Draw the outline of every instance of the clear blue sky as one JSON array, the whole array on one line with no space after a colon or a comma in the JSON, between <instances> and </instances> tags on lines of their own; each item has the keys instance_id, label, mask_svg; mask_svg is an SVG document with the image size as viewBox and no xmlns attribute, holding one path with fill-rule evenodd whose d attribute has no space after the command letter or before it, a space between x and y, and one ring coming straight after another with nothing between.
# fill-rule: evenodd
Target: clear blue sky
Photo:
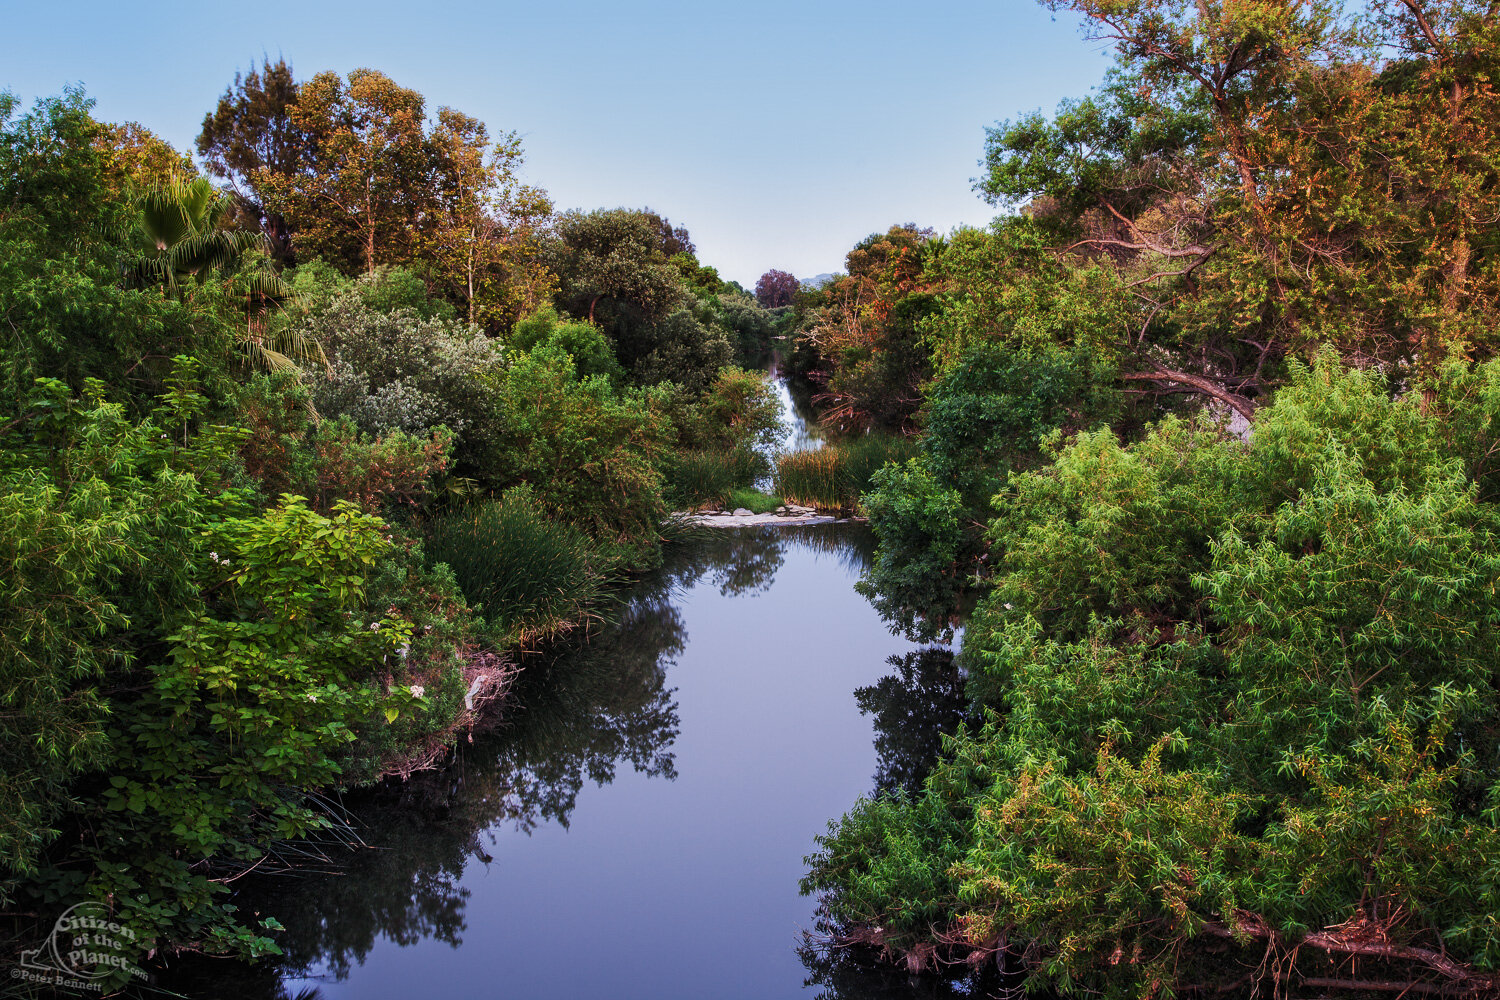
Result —
<instances>
[{"instance_id":1,"label":"clear blue sky","mask_svg":"<svg viewBox=\"0 0 1500 1000\"><path fill-rule=\"evenodd\" d=\"M564 0L547 3L299 3L274 5L73 3L54 5L10 2L0 52L0 85L29 101L82 82L105 121L138 121L182 149L190 147L204 116L233 78L265 54L286 56L299 77L369 66L426 95L430 109L447 104L486 121L493 132L518 130L527 153L525 180L549 190L559 208L651 207L690 229L703 261L747 285L771 266L805 277L841 269L847 249L864 235L907 220L947 230L958 224L986 224L995 213L972 192L986 124L1084 94L1099 82L1110 56L1103 45L1083 40L1072 17L1051 15L1028 0L910 2L616 3Z\"/></svg>"}]
</instances>

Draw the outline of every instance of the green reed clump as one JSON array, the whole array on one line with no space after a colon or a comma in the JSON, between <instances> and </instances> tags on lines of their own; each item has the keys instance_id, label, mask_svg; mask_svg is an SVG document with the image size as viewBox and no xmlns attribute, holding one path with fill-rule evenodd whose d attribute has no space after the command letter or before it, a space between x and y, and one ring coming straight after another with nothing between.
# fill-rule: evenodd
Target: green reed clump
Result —
<instances>
[{"instance_id":1,"label":"green reed clump","mask_svg":"<svg viewBox=\"0 0 1500 1000\"><path fill-rule=\"evenodd\" d=\"M844 464L846 477L856 499L869 491L874 473L890 462L903 462L916 456L919 451L917 444L909 438L882 434L868 434L840 442L835 446L840 453Z\"/></svg>"},{"instance_id":2,"label":"green reed clump","mask_svg":"<svg viewBox=\"0 0 1500 1000\"><path fill-rule=\"evenodd\" d=\"M587 618L608 585L609 556L582 530L549 517L539 506L528 486L508 490L503 498L479 501L429 521L426 552L431 560L448 564L466 598L507 641L526 641L561 631Z\"/></svg>"},{"instance_id":3,"label":"green reed clump","mask_svg":"<svg viewBox=\"0 0 1500 1000\"><path fill-rule=\"evenodd\" d=\"M851 513L858 508L861 495L869 490L872 475L888 462L902 461L917 454L917 446L908 439L889 435L870 434L832 444L816 450L790 453L779 458L775 479L775 491L788 502Z\"/></svg>"},{"instance_id":4,"label":"green reed clump","mask_svg":"<svg viewBox=\"0 0 1500 1000\"><path fill-rule=\"evenodd\" d=\"M746 449L724 450L680 450L669 457L664 468L664 495L668 503L676 509L686 509L706 504L723 504L734 488L750 485L767 471L768 460L760 454Z\"/></svg>"},{"instance_id":5,"label":"green reed clump","mask_svg":"<svg viewBox=\"0 0 1500 1000\"><path fill-rule=\"evenodd\" d=\"M778 461L775 479L775 491L789 502L826 509L840 508L848 497L842 460L835 447L830 446L821 449L791 453L781 456Z\"/></svg>"},{"instance_id":6,"label":"green reed clump","mask_svg":"<svg viewBox=\"0 0 1500 1000\"><path fill-rule=\"evenodd\" d=\"M781 498L767 494L752 487L738 487L731 491L725 503L725 508L730 510L742 508L751 510L755 514L771 513L783 504Z\"/></svg>"}]
</instances>

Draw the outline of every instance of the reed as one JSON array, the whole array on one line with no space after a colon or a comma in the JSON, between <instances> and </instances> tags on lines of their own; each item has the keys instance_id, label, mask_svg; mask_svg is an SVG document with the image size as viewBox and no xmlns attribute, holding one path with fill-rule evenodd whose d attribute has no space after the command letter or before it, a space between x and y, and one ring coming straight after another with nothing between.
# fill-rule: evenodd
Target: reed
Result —
<instances>
[{"instance_id":1,"label":"reed","mask_svg":"<svg viewBox=\"0 0 1500 1000\"><path fill-rule=\"evenodd\" d=\"M734 488L751 485L766 471L767 460L759 454L745 449L727 450L682 450L670 457L664 470L664 492L666 501L677 510L689 509L707 504L724 504Z\"/></svg>"},{"instance_id":2,"label":"reed","mask_svg":"<svg viewBox=\"0 0 1500 1000\"><path fill-rule=\"evenodd\" d=\"M426 552L431 560L448 564L466 598L507 641L524 642L559 632L590 617L590 607L599 602L609 582L605 570L610 560L582 530L549 517L541 510L527 488L511 490L503 498L480 501L434 519L428 523Z\"/></svg>"},{"instance_id":3,"label":"reed","mask_svg":"<svg viewBox=\"0 0 1500 1000\"><path fill-rule=\"evenodd\" d=\"M890 461L900 462L915 455L918 447L908 439L889 435L870 434L828 445L821 449L790 453L779 458L775 479L775 491L788 502L815 507L820 510L852 513L858 510L861 496L868 491L873 474Z\"/></svg>"}]
</instances>

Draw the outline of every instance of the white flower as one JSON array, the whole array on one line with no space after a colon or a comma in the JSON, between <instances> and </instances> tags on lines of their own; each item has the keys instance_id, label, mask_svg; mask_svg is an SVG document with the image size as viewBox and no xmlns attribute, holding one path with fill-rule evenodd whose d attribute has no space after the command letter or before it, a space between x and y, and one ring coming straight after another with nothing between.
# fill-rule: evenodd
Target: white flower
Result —
<instances>
[{"instance_id":1,"label":"white flower","mask_svg":"<svg viewBox=\"0 0 1500 1000\"><path fill-rule=\"evenodd\" d=\"M415 698L422 698L425 693L425 688L421 685L411 685L409 689Z\"/></svg>"},{"instance_id":2,"label":"white flower","mask_svg":"<svg viewBox=\"0 0 1500 1000\"><path fill-rule=\"evenodd\" d=\"M378 631L380 628L380 621L370 623L370 631Z\"/></svg>"},{"instance_id":3,"label":"white flower","mask_svg":"<svg viewBox=\"0 0 1500 1000\"><path fill-rule=\"evenodd\" d=\"M210 559L216 562L220 561L217 551L211 551L209 554Z\"/></svg>"},{"instance_id":4,"label":"white flower","mask_svg":"<svg viewBox=\"0 0 1500 1000\"><path fill-rule=\"evenodd\" d=\"M307 698L310 702L314 702L318 701L318 696L316 692L307 692Z\"/></svg>"},{"instance_id":5,"label":"white flower","mask_svg":"<svg viewBox=\"0 0 1500 1000\"><path fill-rule=\"evenodd\" d=\"M410 647L409 643L404 643L398 650L400 657L404 660L406 659L409 653Z\"/></svg>"}]
</instances>

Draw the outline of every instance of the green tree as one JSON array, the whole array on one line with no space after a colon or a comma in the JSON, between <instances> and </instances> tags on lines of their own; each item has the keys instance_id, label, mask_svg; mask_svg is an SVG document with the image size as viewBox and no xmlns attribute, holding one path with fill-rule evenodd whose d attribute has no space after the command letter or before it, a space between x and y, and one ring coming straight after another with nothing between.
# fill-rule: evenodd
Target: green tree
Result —
<instances>
[{"instance_id":1,"label":"green tree","mask_svg":"<svg viewBox=\"0 0 1500 1000\"><path fill-rule=\"evenodd\" d=\"M273 63L267 57L260 66L237 76L221 97L215 110L205 116L195 147L212 175L228 182L233 193L237 217L266 235L278 260L289 263L292 256L292 233L285 215L267 207L271 190L312 165L312 144L292 121L291 112L298 99L298 86L291 66L282 58Z\"/></svg>"},{"instance_id":2,"label":"green tree","mask_svg":"<svg viewBox=\"0 0 1500 1000\"><path fill-rule=\"evenodd\" d=\"M521 183L515 174L524 160L519 138L514 132L502 136L491 146L485 124L449 108L441 108L431 138L440 167L437 221L426 233L418 256L448 298L456 303L470 324L510 327L522 313L537 308L552 291L552 276L539 261L541 227L551 216L552 206L544 191Z\"/></svg>"}]
</instances>

